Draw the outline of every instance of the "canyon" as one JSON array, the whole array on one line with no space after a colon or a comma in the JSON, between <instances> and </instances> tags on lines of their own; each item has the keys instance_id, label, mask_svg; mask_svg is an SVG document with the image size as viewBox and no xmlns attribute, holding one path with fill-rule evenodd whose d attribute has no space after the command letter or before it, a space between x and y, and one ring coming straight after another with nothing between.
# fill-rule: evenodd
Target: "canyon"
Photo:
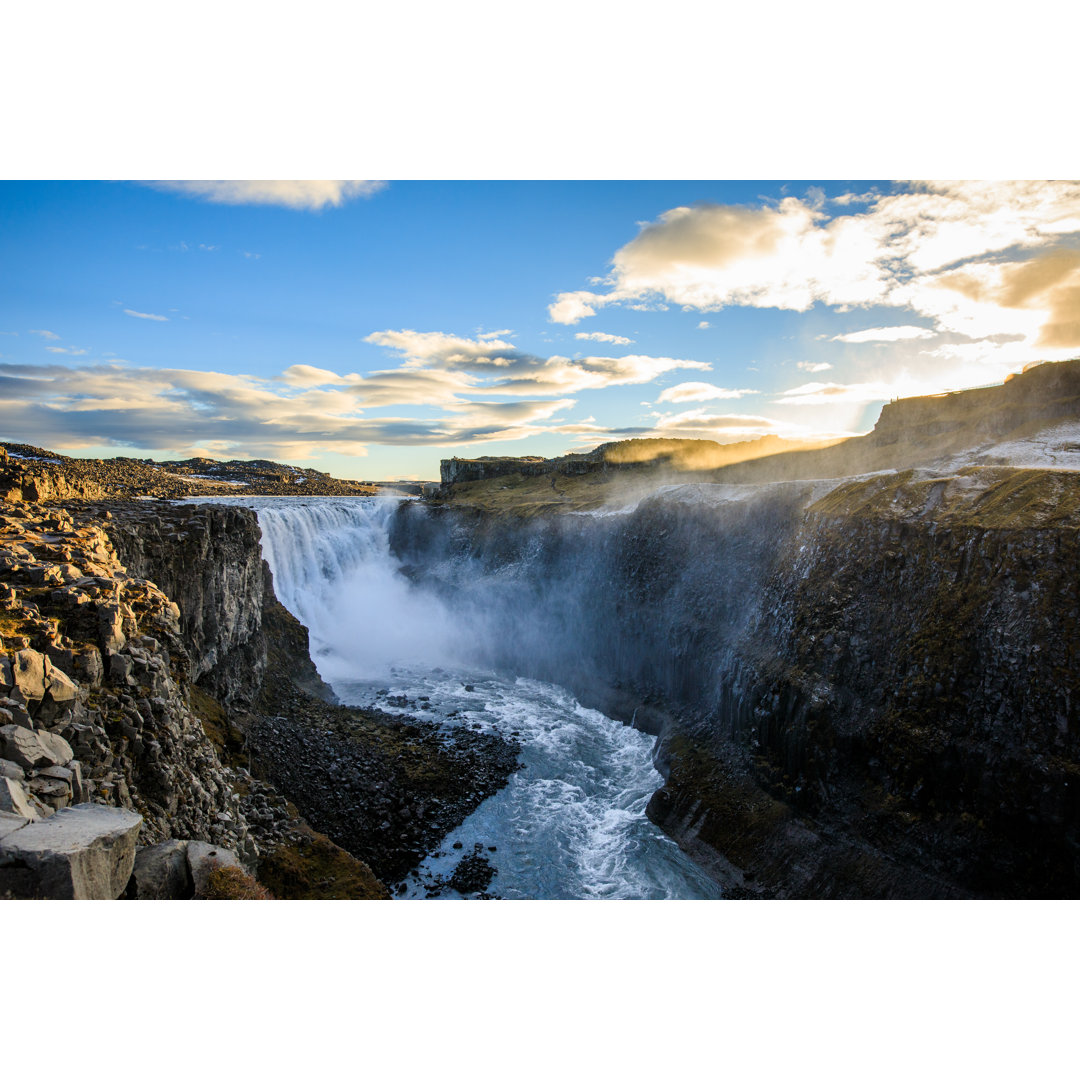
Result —
<instances>
[{"instance_id":1,"label":"canyon","mask_svg":"<svg viewBox=\"0 0 1080 1080\"><path fill-rule=\"evenodd\" d=\"M406 622L416 659L500 672L535 687L553 685L649 744L658 774L640 815L664 831L725 898L869 898L1074 897L1080 889L1077 532L1080 521L1080 362L1037 366L998 387L888 405L872 434L830 447L752 454L722 465L671 449L565 460L445 464L442 485L419 500L340 499L339 531L356 550L379 527L378 579L305 546L303 559L334 586L316 596L286 564L283 546L319 513L319 500L290 499L292 518L263 504L103 500L100 490L28 487L25 456L4 505L4 683L10 724L60 751L4 778L36 815L11 835L94 805L141 817L140 845L216 844L276 894L329 895L447 894L473 872L471 895L497 895L509 869L484 879L485 854L462 846L453 874L415 874L458 828L528 779L515 729L447 723L437 696L387 692L341 705L328 626L390 638L395 618ZM0 840L0 889L26 887L28 864L4 877ZM320 604L299 620L305 588ZM325 521L307 543L334 532ZM377 516L355 509L381 501Z\"/></svg>"}]
</instances>

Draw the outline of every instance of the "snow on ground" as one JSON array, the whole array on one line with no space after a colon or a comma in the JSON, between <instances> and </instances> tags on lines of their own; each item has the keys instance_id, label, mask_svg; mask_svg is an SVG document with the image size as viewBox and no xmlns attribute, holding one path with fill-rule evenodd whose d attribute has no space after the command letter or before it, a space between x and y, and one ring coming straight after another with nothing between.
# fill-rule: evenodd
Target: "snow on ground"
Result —
<instances>
[{"instance_id":1,"label":"snow on ground","mask_svg":"<svg viewBox=\"0 0 1080 1080\"><path fill-rule=\"evenodd\" d=\"M951 468L959 468L969 465L997 465L1020 468L1050 468L1080 470L1080 420L1071 420L1044 429L1023 439L989 445L956 456L943 464Z\"/></svg>"}]
</instances>

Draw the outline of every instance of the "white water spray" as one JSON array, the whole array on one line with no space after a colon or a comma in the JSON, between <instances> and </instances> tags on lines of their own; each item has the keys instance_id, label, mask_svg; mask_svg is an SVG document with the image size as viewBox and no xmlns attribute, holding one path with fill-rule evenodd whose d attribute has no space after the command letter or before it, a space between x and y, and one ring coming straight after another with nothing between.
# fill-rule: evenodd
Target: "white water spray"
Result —
<instances>
[{"instance_id":1,"label":"white water spray","mask_svg":"<svg viewBox=\"0 0 1080 1080\"><path fill-rule=\"evenodd\" d=\"M389 523L401 499L386 497L350 499L284 500L258 506L264 556L272 570L277 598L310 629L312 658L326 680L385 677L394 665L435 665L455 662L461 656L461 642L450 615L437 597L420 592L400 572L400 562L390 553Z\"/></svg>"}]
</instances>

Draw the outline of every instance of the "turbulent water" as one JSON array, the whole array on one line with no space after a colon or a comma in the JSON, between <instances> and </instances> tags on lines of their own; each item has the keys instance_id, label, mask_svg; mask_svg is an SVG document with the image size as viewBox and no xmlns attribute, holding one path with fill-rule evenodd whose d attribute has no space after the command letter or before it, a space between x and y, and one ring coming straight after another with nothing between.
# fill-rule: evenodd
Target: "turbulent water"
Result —
<instances>
[{"instance_id":1,"label":"turbulent water","mask_svg":"<svg viewBox=\"0 0 1080 1080\"><path fill-rule=\"evenodd\" d=\"M229 500L258 510L264 550L280 601L310 629L312 659L343 702L397 711L447 726L463 725L520 739L523 766L502 790L487 799L409 879L407 896L424 896L434 874L449 877L458 861L478 845L497 872L489 890L505 898L716 898L720 890L643 814L646 802L662 781L651 760L653 738L582 706L562 687L482 668L477 645L483 629L470 616L449 611L441 599L408 580L390 549L388 527L399 500L391 498Z\"/></svg>"}]
</instances>

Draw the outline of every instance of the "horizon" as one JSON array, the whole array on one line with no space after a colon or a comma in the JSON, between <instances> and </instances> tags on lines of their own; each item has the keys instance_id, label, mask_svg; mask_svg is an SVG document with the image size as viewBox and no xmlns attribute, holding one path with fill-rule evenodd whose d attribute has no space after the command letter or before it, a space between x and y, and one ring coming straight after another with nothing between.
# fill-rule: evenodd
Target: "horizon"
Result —
<instances>
[{"instance_id":1,"label":"horizon","mask_svg":"<svg viewBox=\"0 0 1080 1080\"><path fill-rule=\"evenodd\" d=\"M3 300L0 304L0 438L78 457L270 459L357 480L432 479L442 458L535 455L551 458L627 438L686 438L739 443L770 434L797 441L865 434L888 400L993 385L1033 363L1073 358L1080 347L1080 182L978 183L611 181L4 182L0 195Z\"/></svg>"}]
</instances>

